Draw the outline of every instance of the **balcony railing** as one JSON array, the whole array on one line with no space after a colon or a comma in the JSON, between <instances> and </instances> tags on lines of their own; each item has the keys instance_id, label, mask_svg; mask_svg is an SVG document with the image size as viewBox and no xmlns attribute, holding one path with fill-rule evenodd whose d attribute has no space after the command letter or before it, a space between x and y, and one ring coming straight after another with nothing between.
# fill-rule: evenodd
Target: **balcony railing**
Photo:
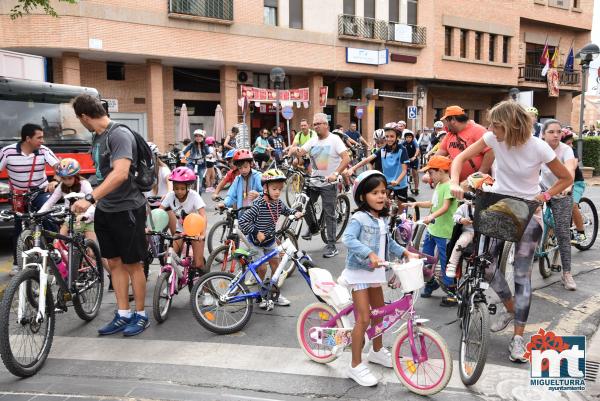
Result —
<instances>
[{"instance_id":1,"label":"balcony railing","mask_svg":"<svg viewBox=\"0 0 600 401\"><path fill-rule=\"evenodd\" d=\"M233 0L169 0L169 13L186 15L196 17L210 18L222 20L233 21Z\"/></svg>"},{"instance_id":2,"label":"balcony railing","mask_svg":"<svg viewBox=\"0 0 600 401\"><path fill-rule=\"evenodd\" d=\"M523 81L544 83L547 82L546 76L542 76L542 71L545 66L539 65L521 65L519 68L519 80ZM576 86L580 85L580 78L581 74L580 71L576 71L570 72L566 71L562 68L558 68L559 76L559 84L562 85Z\"/></svg>"},{"instance_id":3,"label":"balcony railing","mask_svg":"<svg viewBox=\"0 0 600 401\"><path fill-rule=\"evenodd\" d=\"M390 41L424 46L426 43L426 29L425 27L395 23L371 18L360 17L352 15L339 15L338 20L338 36L343 37L353 37L359 39L382 41L386 42Z\"/></svg>"}]
</instances>

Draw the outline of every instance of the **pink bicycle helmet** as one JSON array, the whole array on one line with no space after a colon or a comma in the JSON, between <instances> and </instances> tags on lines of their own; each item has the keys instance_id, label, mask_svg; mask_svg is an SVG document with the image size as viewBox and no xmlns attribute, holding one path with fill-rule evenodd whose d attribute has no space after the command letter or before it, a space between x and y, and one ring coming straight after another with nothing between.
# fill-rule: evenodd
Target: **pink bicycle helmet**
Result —
<instances>
[{"instance_id":1,"label":"pink bicycle helmet","mask_svg":"<svg viewBox=\"0 0 600 401\"><path fill-rule=\"evenodd\" d=\"M196 174L190 169L186 167L176 167L171 173L168 179L173 182L186 183L193 183L196 179Z\"/></svg>"},{"instance_id":2,"label":"pink bicycle helmet","mask_svg":"<svg viewBox=\"0 0 600 401\"><path fill-rule=\"evenodd\" d=\"M205 144L209 146L213 145L215 142L215 138L211 136L210 136L205 139Z\"/></svg>"}]
</instances>

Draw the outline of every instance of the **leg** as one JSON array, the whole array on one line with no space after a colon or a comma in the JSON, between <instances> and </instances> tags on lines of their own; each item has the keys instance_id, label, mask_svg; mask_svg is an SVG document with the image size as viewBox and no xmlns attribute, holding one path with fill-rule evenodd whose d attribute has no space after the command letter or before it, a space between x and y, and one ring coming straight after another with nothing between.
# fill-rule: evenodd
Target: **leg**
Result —
<instances>
[{"instance_id":1,"label":"leg","mask_svg":"<svg viewBox=\"0 0 600 401\"><path fill-rule=\"evenodd\" d=\"M95 241L96 243L98 242L97 237L94 231L86 231L84 234L86 238ZM108 262L106 258L102 258L102 264L104 269L110 277L110 269L108 265Z\"/></svg>"},{"instance_id":2,"label":"leg","mask_svg":"<svg viewBox=\"0 0 600 401\"><path fill-rule=\"evenodd\" d=\"M433 238L426 229L425 237L423 242L423 246L422 253L433 256L435 252L435 242ZM427 282L423 291L422 294L423 297L430 297L432 293L435 289L439 288L439 284L433 278Z\"/></svg>"},{"instance_id":3,"label":"leg","mask_svg":"<svg viewBox=\"0 0 600 401\"><path fill-rule=\"evenodd\" d=\"M367 288L362 290L356 290L352 291L352 296L354 305L355 323L352 333L352 359L351 366L355 367L361 363L362 359L362 350L364 342L364 336L366 331L369 326L370 322L369 292Z\"/></svg>"},{"instance_id":4,"label":"leg","mask_svg":"<svg viewBox=\"0 0 600 401\"><path fill-rule=\"evenodd\" d=\"M573 208L573 222L575 225L578 232L584 232L584 222L583 217L579 209L578 204L574 203Z\"/></svg>"},{"instance_id":5,"label":"leg","mask_svg":"<svg viewBox=\"0 0 600 401\"><path fill-rule=\"evenodd\" d=\"M325 222L327 233L327 245L335 247L336 237L336 212L337 190L335 186L331 184L331 186L320 188L321 195L322 199L323 208L323 212L325 215Z\"/></svg>"},{"instance_id":6,"label":"leg","mask_svg":"<svg viewBox=\"0 0 600 401\"><path fill-rule=\"evenodd\" d=\"M572 199L569 195L561 198L555 198L551 200L550 205L555 222L555 234L557 239L562 265L562 269L564 273L570 273L571 269L571 252L570 233L572 204Z\"/></svg>"},{"instance_id":7,"label":"leg","mask_svg":"<svg viewBox=\"0 0 600 401\"><path fill-rule=\"evenodd\" d=\"M378 308L384 306L384 296L383 291L381 286L377 287L370 287L368 290L369 301L372 309ZM373 349L375 352L379 352L383 346L383 336L377 336L373 341ZM382 322L383 318L375 318L370 320L371 328L378 324Z\"/></svg>"},{"instance_id":8,"label":"leg","mask_svg":"<svg viewBox=\"0 0 600 401\"><path fill-rule=\"evenodd\" d=\"M441 267L442 281L447 288L453 286L454 280L446 276L446 268L447 260L446 251L447 239L443 238L432 236L439 255L440 265Z\"/></svg>"},{"instance_id":9,"label":"leg","mask_svg":"<svg viewBox=\"0 0 600 401\"><path fill-rule=\"evenodd\" d=\"M146 291L146 280L144 272L142 263L135 263L133 264L124 264L122 265L128 276L131 280L134 294L135 306L136 312L141 312L145 310L144 308ZM127 291L127 287L125 287L125 296L128 297Z\"/></svg>"},{"instance_id":10,"label":"leg","mask_svg":"<svg viewBox=\"0 0 600 401\"><path fill-rule=\"evenodd\" d=\"M126 311L130 309L128 293L129 281L130 274L125 266L124 266L120 257L113 258L109 258L108 263L111 273L111 278L117 303L118 310L122 311ZM142 271L142 277L143 275L143 269ZM144 286L145 284L145 278L144 280Z\"/></svg>"},{"instance_id":11,"label":"leg","mask_svg":"<svg viewBox=\"0 0 600 401\"><path fill-rule=\"evenodd\" d=\"M451 266L455 269L458 264L463 251L472 241L474 236L474 233L470 231L463 231L457 241L453 249L450 257L447 264L448 267Z\"/></svg>"},{"instance_id":12,"label":"leg","mask_svg":"<svg viewBox=\"0 0 600 401\"><path fill-rule=\"evenodd\" d=\"M169 219L169 224L168 224L171 235L175 235L176 234L177 218L174 212L170 210L166 213L168 213Z\"/></svg>"},{"instance_id":13,"label":"leg","mask_svg":"<svg viewBox=\"0 0 600 401\"><path fill-rule=\"evenodd\" d=\"M492 240L490 247L492 255L494 255L494 258L492 262L485 271L485 278L490 284L503 303L509 313L514 314L514 302L513 295L507 282L504 275L498 273L497 270L499 255L503 247L504 242Z\"/></svg>"},{"instance_id":14,"label":"leg","mask_svg":"<svg viewBox=\"0 0 600 401\"><path fill-rule=\"evenodd\" d=\"M197 269L204 269L204 240L196 240L198 241L193 241L191 242L193 253L193 267Z\"/></svg>"},{"instance_id":15,"label":"leg","mask_svg":"<svg viewBox=\"0 0 600 401\"><path fill-rule=\"evenodd\" d=\"M411 171L411 173L413 177L414 186L415 192L418 192L419 185L418 174L418 168L413 168ZM415 164L417 164L416 162Z\"/></svg>"}]
</instances>

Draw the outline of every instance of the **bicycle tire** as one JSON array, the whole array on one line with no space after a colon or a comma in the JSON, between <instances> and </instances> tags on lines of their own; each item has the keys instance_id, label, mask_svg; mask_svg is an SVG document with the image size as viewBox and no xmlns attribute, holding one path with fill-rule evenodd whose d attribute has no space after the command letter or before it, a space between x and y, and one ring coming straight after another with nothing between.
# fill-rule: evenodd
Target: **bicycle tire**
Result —
<instances>
[{"instance_id":1,"label":"bicycle tire","mask_svg":"<svg viewBox=\"0 0 600 401\"><path fill-rule=\"evenodd\" d=\"M597 237L598 231L598 214L597 210L592 201L588 198L582 197L579 204L583 203L587 204L590 208L592 215L591 215L593 227L590 233L592 233L591 238L586 239L585 245L579 244L573 244L578 250L583 251L590 249L594 244Z\"/></svg>"},{"instance_id":2,"label":"bicycle tire","mask_svg":"<svg viewBox=\"0 0 600 401\"><path fill-rule=\"evenodd\" d=\"M235 276L226 272L212 272L203 276L196 282L191 291L190 304L192 310L195 318L203 327L212 332L221 335L234 333L243 329L249 321L252 315L254 299L249 297L245 299L245 311L241 319L235 324L228 327L220 326L212 323L211 320L216 320L212 311L204 311L201 309L208 306L198 305L199 297L199 293L205 282L212 289L223 286L216 286L208 282L214 279L218 279L227 280L230 284ZM248 294L249 290L241 280L236 288L244 294ZM215 304L209 306L223 306L217 297L215 297Z\"/></svg>"},{"instance_id":3,"label":"bicycle tire","mask_svg":"<svg viewBox=\"0 0 600 401\"><path fill-rule=\"evenodd\" d=\"M348 223L350 216L350 200L346 194L338 194L336 198L335 216L336 224L336 236L335 241L339 240L343 234ZM324 243L327 243L327 232L324 224L320 231L321 237ZM324 216L319 217L319 221L324 218ZM341 222L341 227L340 225L337 221ZM323 209L320 213L324 213Z\"/></svg>"},{"instance_id":4,"label":"bicycle tire","mask_svg":"<svg viewBox=\"0 0 600 401\"><path fill-rule=\"evenodd\" d=\"M416 221L419 221L420 219L420 210L418 206L414 206L416 207L412 208L414 211L414 216L413 216ZM407 197L407 202L411 202L413 203L418 201L413 197L409 197L411 196Z\"/></svg>"},{"instance_id":5,"label":"bicycle tire","mask_svg":"<svg viewBox=\"0 0 600 401\"><path fill-rule=\"evenodd\" d=\"M85 321L92 321L98 314L102 303L104 286L104 276L102 260L100 250L98 244L93 240L89 239L85 239L84 244L86 254L90 249L93 254L93 260L90 255L86 256L82 255L79 259L78 273L74 283L77 286L82 283L86 286L91 282L95 282L94 287L90 287L85 292L76 294L73 298L73 306L78 317ZM93 303L91 308L86 310L85 305L89 303L86 296L95 287L96 291L91 298ZM83 270L83 263L90 264L89 269Z\"/></svg>"},{"instance_id":6,"label":"bicycle tire","mask_svg":"<svg viewBox=\"0 0 600 401\"><path fill-rule=\"evenodd\" d=\"M392 350L393 365L396 375L402 384L412 392L421 395L433 395L443 390L447 385L451 377L453 367L451 354L445 340L434 330L426 327L417 325L413 326L413 331L415 335L415 346L418 348L419 346L423 347L427 336L433 343L429 346L424 346L428 353L432 352L434 344L440 353L439 357L443 362L443 371L438 380L432 384L427 386L421 385L412 381L405 373L402 367L405 363L409 370L413 369L417 372L420 364L415 364L412 359L412 352L409 358L400 356L403 344L408 345L408 351L410 352L410 345L408 333L408 327L405 325L396 338ZM422 348L416 351L421 356ZM423 340L418 341L417 336ZM431 375L426 375L429 379Z\"/></svg>"},{"instance_id":7,"label":"bicycle tire","mask_svg":"<svg viewBox=\"0 0 600 401\"><path fill-rule=\"evenodd\" d=\"M55 324L54 304L52 294L52 292L49 287L46 292L46 320L42 323L45 328L42 341L41 340L42 347L34 357L32 362L24 364L17 360L13 351L10 340L17 336L10 333L10 323L16 323L16 316L11 318L11 311L14 298L18 304L20 284L31 280L37 281L39 287L39 273L37 269L26 269L21 272L12 279L6 289L2 300L0 304L0 356L7 370L14 375L23 378L33 376L41 369L45 362L52 346ZM30 311L30 318L28 323L25 318L20 325L21 329L25 327L34 334L31 329L31 321L37 314L37 307ZM40 329L36 327L34 332L39 333Z\"/></svg>"},{"instance_id":8,"label":"bicycle tire","mask_svg":"<svg viewBox=\"0 0 600 401\"><path fill-rule=\"evenodd\" d=\"M170 284L169 283L170 272L165 271L158 276L154 289L153 298L153 315L155 319L158 323L162 323L166 321L168 317L168 313L170 309L172 302L172 298L167 295L166 299L164 307L161 307L161 299L165 299L162 292L167 291L168 294Z\"/></svg>"},{"instance_id":9,"label":"bicycle tire","mask_svg":"<svg viewBox=\"0 0 600 401\"><path fill-rule=\"evenodd\" d=\"M542 250L545 255L538 255L538 269L542 277L546 279L552 276L552 272L551 265L555 263L558 258L559 258L560 254L558 250L558 245L552 243L557 241L554 235L547 235L542 246ZM551 250L552 247L555 250Z\"/></svg>"},{"instance_id":10,"label":"bicycle tire","mask_svg":"<svg viewBox=\"0 0 600 401\"><path fill-rule=\"evenodd\" d=\"M33 248L34 244L33 236L31 230L27 229L21 232L17 240L16 249L16 258L17 266L22 269L23 267L23 255L22 257L23 252ZM39 261L33 261L37 263Z\"/></svg>"},{"instance_id":11,"label":"bicycle tire","mask_svg":"<svg viewBox=\"0 0 600 401\"><path fill-rule=\"evenodd\" d=\"M220 272L226 272L236 274L241 266L239 262L234 260L232 256L228 254L229 252L229 245L222 245L217 248L210 254L206 265L209 271ZM234 268L232 273L232 271L230 263L235 263ZM226 255L225 257L220 257L221 254Z\"/></svg>"},{"instance_id":12,"label":"bicycle tire","mask_svg":"<svg viewBox=\"0 0 600 401\"><path fill-rule=\"evenodd\" d=\"M421 251L423 243L424 238L424 234L426 230L426 226L424 225L418 225L417 228L414 233L412 241L413 245L417 250Z\"/></svg>"},{"instance_id":13,"label":"bicycle tire","mask_svg":"<svg viewBox=\"0 0 600 401\"><path fill-rule=\"evenodd\" d=\"M231 234L232 228L227 220L221 220L214 224L211 228L206 239L209 255L217 247L223 244L230 234ZM219 228L224 228L224 231L217 233ZM215 236L215 235L219 235L219 237L215 239ZM215 240L218 241L214 243Z\"/></svg>"},{"instance_id":14,"label":"bicycle tire","mask_svg":"<svg viewBox=\"0 0 600 401\"><path fill-rule=\"evenodd\" d=\"M297 193L301 192L304 185L304 179L302 175L297 172L293 172L295 173L290 174L286 181L285 190L285 199L288 206L290 207L293 205Z\"/></svg>"},{"instance_id":15,"label":"bicycle tire","mask_svg":"<svg viewBox=\"0 0 600 401\"><path fill-rule=\"evenodd\" d=\"M459 351L459 369L461 380L465 385L470 386L476 383L479 379L483 371L486 361L488 350L490 330L489 313L485 304L478 302L473 305L473 313L469 313L467 304L467 312L463 318L467 323L463 322L463 327L461 330L461 341ZM481 325L478 335L481 346L479 351L475 357L475 365L472 369L465 366L466 348L464 335L469 332L472 327L470 323L481 320ZM478 319L473 318L479 315ZM469 368L469 372L465 371Z\"/></svg>"},{"instance_id":16,"label":"bicycle tire","mask_svg":"<svg viewBox=\"0 0 600 401\"><path fill-rule=\"evenodd\" d=\"M332 307L324 303L317 302L306 306L300 314L297 321L296 330L297 337L300 347L309 358L315 362L324 364L332 361L338 358L338 355L331 352L329 352L329 347L322 347L323 351L323 355L317 355L310 346L311 341L308 337L308 330L313 327L319 327L315 326L306 327L308 318L310 317L310 314L316 311L321 321L325 322L329 320L324 318L324 313L331 318L337 314ZM335 327L340 328L344 327L341 320L337 320Z\"/></svg>"}]
</instances>

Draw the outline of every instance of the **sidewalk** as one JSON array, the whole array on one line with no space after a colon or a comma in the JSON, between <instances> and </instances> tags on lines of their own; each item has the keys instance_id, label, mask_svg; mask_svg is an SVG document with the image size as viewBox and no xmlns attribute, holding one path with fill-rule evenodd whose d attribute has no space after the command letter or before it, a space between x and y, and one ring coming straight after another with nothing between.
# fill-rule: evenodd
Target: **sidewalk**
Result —
<instances>
[{"instance_id":1,"label":"sidewalk","mask_svg":"<svg viewBox=\"0 0 600 401\"><path fill-rule=\"evenodd\" d=\"M594 177L586 179L585 180L587 186L600 186L600 176L594 176Z\"/></svg>"},{"instance_id":2,"label":"sidewalk","mask_svg":"<svg viewBox=\"0 0 600 401\"><path fill-rule=\"evenodd\" d=\"M586 380L586 391L583 393L591 399L600 400L600 330L597 330L588 341L586 356L586 377L593 379L592 376L595 376L595 381L590 380Z\"/></svg>"}]
</instances>

